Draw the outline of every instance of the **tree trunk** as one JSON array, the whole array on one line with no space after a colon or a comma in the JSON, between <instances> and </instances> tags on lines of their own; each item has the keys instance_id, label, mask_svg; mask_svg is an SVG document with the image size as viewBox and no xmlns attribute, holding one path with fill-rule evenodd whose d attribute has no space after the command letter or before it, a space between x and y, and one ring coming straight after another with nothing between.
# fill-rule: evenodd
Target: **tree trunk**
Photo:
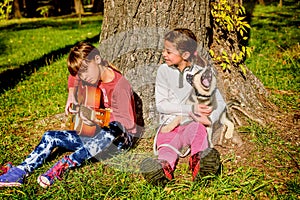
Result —
<instances>
[{"instance_id":1,"label":"tree trunk","mask_svg":"<svg viewBox=\"0 0 300 200\"><path fill-rule=\"evenodd\" d=\"M75 9L76 13L78 16L79 21L79 25L83 24L82 23L82 14L84 13L84 9L83 4L81 0L74 0Z\"/></svg>"},{"instance_id":2,"label":"tree trunk","mask_svg":"<svg viewBox=\"0 0 300 200\"><path fill-rule=\"evenodd\" d=\"M22 18L22 16L20 10L19 0L14 0L13 3L13 8L14 18Z\"/></svg>"},{"instance_id":3,"label":"tree trunk","mask_svg":"<svg viewBox=\"0 0 300 200\"><path fill-rule=\"evenodd\" d=\"M104 19L102 27L100 43L100 49L103 57L117 65L123 73L130 81L136 94L137 104L138 125L155 125L157 121L157 115L155 109L154 88L156 72L161 56L161 51L163 47L163 37L166 32L176 27L184 27L192 29L198 35L200 47L207 47L209 42L208 33L210 26L209 0L198 1L190 0L160 1L140 0L136 1L120 0L106 0L104 3Z\"/></svg>"},{"instance_id":4,"label":"tree trunk","mask_svg":"<svg viewBox=\"0 0 300 200\"><path fill-rule=\"evenodd\" d=\"M264 0L259 0L259 4L264 6L265 4Z\"/></svg>"},{"instance_id":5,"label":"tree trunk","mask_svg":"<svg viewBox=\"0 0 300 200\"><path fill-rule=\"evenodd\" d=\"M199 1L189 0L174 0L170 1L166 0L161 1L141 0L134 1L124 0L106 0L104 3L104 17L100 40L100 49L102 56L120 68L124 75L128 78L131 83L139 101L137 108L138 113L139 125L146 124L148 128L152 128L151 125L155 125L157 121L157 115L155 111L154 86L157 67L161 61L161 52L163 44L163 37L165 33L174 28L179 27L191 29L196 35L198 39L199 49L199 53L209 59L208 48L215 48L214 51L224 47L214 45L214 34L210 12L210 0L203 0ZM231 71L223 72L220 66L215 66L218 72L218 77L220 90L227 102L233 102L233 106L229 110L232 114L236 125L245 125L248 117L262 124L266 123L270 119L266 112L271 106L266 99L266 91L262 83L248 70L246 75L242 75L239 69L232 69Z\"/></svg>"},{"instance_id":6,"label":"tree trunk","mask_svg":"<svg viewBox=\"0 0 300 200\"><path fill-rule=\"evenodd\" d=\"M81 0L74 0L74 2L76 14L80 15L84 13L84 11L83 4Z\"/></svg>"}]
</instances>

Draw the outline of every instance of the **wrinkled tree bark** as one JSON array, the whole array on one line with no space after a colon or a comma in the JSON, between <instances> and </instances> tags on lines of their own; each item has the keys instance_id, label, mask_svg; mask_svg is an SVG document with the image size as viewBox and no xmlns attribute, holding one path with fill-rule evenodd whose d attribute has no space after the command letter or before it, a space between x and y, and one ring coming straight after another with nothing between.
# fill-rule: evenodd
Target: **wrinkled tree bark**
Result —
<instances>
[{"instance_id":1,"label":"wrinkled tree bark","mask_svg":"<svg viewBox=\"0 0 300 200\"><path fill-rule=\"evenodd\" d=\"M157 122L157 116L155 109L154 88L156 71L158 66L161 61L161 54L163 38L164 34L170 30L179 27L191 29L196 35L198 39L199 49L199 54L209 59L208 49L212 48L216 51L226 47L226 43L224 46L216 46L213 40L216 39L218 33L213 28L210 12L210 0L195 1L193 0L174 0L170 1L166 0L161 1L141 0L134 1L124 0L106 0L104 3L104 17L100 40L100 50L103 57L107 59L120 68L123 73L131 82L140 102L136 110L141 112L138 116L140 121L138 125L143 125L143 121L149 127ZM249 118L259 123L264 124L273 119L265 113L273 107L266 99L266 91L262 83L248 70L246 75L242 75L239 69L223 72L220 66L214 66L218 72L219 87L222 93L227 102L234 102L230 109L236 125L245 125Z\"/></svg>"}]
</instances>

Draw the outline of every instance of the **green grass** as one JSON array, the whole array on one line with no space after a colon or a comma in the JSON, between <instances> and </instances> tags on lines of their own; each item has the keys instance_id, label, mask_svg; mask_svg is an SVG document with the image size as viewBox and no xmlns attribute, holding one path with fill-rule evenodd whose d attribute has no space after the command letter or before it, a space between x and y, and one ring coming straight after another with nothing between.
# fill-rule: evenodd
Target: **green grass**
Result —
<instances>
[{"instance_id":1,"label":"green grass","mask_svg":"<svg viewBox=\"0 0 300 200\"><path fill-rule=\"evenodd\" d=\"M62 19L36 19L20 20L14 21L4 24L0 27L1 33L0 32L1 54L0 61L1 65L0 72L8 69L14 68L40 58L49 53L64 48L68 45L72 45L75 41L96 37L99 39L98 35L101 29L99 25L100 16L91 18L91 17L84 18L83 23L80 27L78 24L78 18ZM51 57L49 57L45 62L51 63Z\"/></svg>"},{"instance_id":2,"label":"green grass","mask_svg":"<svg viewBox=\"0 0 300 200\"><path fill-rule=\"evenodd\" d=\"M62 154L54 155L52 159L28 177L25 185L19 188L8 188L0 189L0 198L9 199L298 199L300 194L299 170L295 167L295 162L299 162L299 147L292 141L280 136L272 127L262 128L253 123L240 130L253 145L253 149L249 149L254 155L248 158L238 158L233 151L223 156L224 166L221 174L212 181L205 179L197 183L191 181L191 176L186 163L180 162L175 173L175 180L167 184L165 188L150 185L136 172L138 167L133 165L135 161L133 157L126 172L108 163L89 161L81 167L70 171L62 181L57 181L50 189L43 189L36 182L38 175L49 169ZM0 163L11 161L16 164L21 162L33 149L40 139L44 131L57 126L57 121L42 121L54 115L63 112L67 95L67 76L66 57L70 47L80 40L88 40L97 45L99 38L99 32L101 28L101 16L84 17L83 25L79 27L76 18L66 19L27 19L11 21L0 24L0 46L1 50L0 65L0 75L6 74L0 78L1 89L0 98ZM247 60L247 65L272 93L272 100L282 107L293 112L299 107L299 14L290 7L279 8L272 6L256 6L251 23L252 29L249 44L255 47L254 55ZM148 139L131 152L135 153L151 154L152 139ZM120 158L116 163L128 162L125 156ZM9 81L2 79L12 77ZM279 91L283 96L278 95Z\"/></svg>"},{"instance_id":3,"label":"green grass","mask_svg":"<svg viewBox=\"0 0 300 200\"><path fill-rule=\"evenodd\" d=\"M299 30L300 19L299 2L292 4L293 1L286 1L291 5L281 8L271 5L265 7L261 6L256 6L255 11L251 20L251 35L249 43L250 46L254 47L254 51L252 57L245 62L252 72L263 82L265 86L273 91L272 100L279 106L289 111L289 108L295 109L299 109L300 68L300 42L300 28Z\"/></svg>"}]
</instances>

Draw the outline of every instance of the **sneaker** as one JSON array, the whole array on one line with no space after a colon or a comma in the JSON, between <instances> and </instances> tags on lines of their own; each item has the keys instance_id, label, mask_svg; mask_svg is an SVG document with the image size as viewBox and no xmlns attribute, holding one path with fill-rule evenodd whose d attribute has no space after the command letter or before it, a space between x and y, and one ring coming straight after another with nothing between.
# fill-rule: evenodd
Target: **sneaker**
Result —
<instances>
[{"instance_id":1,"label":"sneaker","mask_svg":"<svg viewBox=\"0 0 300 200\"><path fill-rule=\"evenodd\" d=\"M109 123L109 125L110 133L116 138L117 138L123 135L123 133L127 132L126 131L125 127L119 122L117 121L113 121Z\"/></svg>"},{"instance_id":2,"label":"sneaker","mask_svg":"<svg viewBox=\"0 0 300 200\"><path fill-rule=\"evenodd\" d=\"M113 142L114 145L116 145L118 150L121 151L128 150L133 144L133 136L127 132L125 127L119 122L115 121L109 123L109 128L110 132L115 138Z\"/></svg>"},{"instance_id":3,"label":"sneaker","mask_svg":"<svg viewBox=\"0 0 300 200\"><path fill-rule=\"evenodd\" d=\"M203 151L204 152L199 152L191 156L189 160L189 165L192 172L193 181L211 174L215 175L219 171L220 165L220 155L218 151L216 149L212 148L208 148Z\"/></svg>"},{"instance_id":4,"label":"sneaker","mask_svg":"<svg viewBox=\"0 0 300 200\"><path fill-rule=\"evenodd\" d=\"M23 183L24 179L26 175L26 172L23 170L16 167L12 167L4 174L0 176L0 187L4 187L21 186Z\"/></svg>"},{"instance_id":5,"label":"sneaker","mask_svg":"<svg viewBox=\"0 0 300 200\"><path fill-rule=\"evenodd\" d=\"M142 161L140 168L142 174L145 179L150 183L156 185L160 184L164 184L168 181L172 180L174 178L173 173L173 171L169 163L165 160L158 160L151 158L146 158L146 159Z\"/></svg>"},{"instance_id":6,"label":"sneaker","mask_svg":"<svg viewBox=\"0 0 300 200\"><path fill-rule=\"evenodd\" d=\"M125 134L124 135L124 136L118 138L113 141L113 143L117 148L119 152L126 151L130 149L132 147L133 143L133 139L132 135L131 135L127 133Z\"/></svg>"},{"instance_id":7,"label":"sneaker","mask_svg":"<svg viewBox=\"0 0 300 200\"><path fill-rule=\"evenodd\" d=\"M77 164L70 160L68 156L66 156L59 161L51 168L45 173L39 176L37 180L41 187L42 186L43 188L47 188L47 187L52 185L55 181L55 179L62 180L62 176L64 172L66 172L69 167L74 166Z\"/></svg>"},{"instance_id":8,"label":"sneaker","mask_svg":"<svg viewBox=\"0 0 300 200\"><path fill-rule=\"evenodd\" d=\"M2 175L8 172L10 168L11 169L13 166L11 162L9 162L4 165L0 167L0 175Z\"/></svg>"}]
</instances>

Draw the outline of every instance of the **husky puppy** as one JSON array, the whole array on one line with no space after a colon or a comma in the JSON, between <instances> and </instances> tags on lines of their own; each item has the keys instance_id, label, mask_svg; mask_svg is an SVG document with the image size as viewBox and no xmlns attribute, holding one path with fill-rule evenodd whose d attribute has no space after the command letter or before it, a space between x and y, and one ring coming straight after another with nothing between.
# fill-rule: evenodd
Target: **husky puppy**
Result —
<instances>
[{"instance_id":1,"label":"husky puppy","mask_svg":"<svg viewBox=\"0 0 300 200\"><path fill-rule=\"evenodd\" d=\"M208 65L195 74L192 79L192 84L194 88L192 93L187 101L187 104L204 104L213 108L211 109L214 110L217 108L218 104L216 97L217 81L215 74L211 65ZM234 125L227 115L226 107L219 116L217 121L212 122L211 126L206 127L208 135L208 141L211 148L214 146L212 142L212 137L214 130L214 124L219 123L226 125L226 129L222 131L218 144L221 145L223 138L229 139L233 137L234 129ZM179 125L182 124L188 123L194 119L190 117L177 116L175 119L168 124L161 127L161 132L169 132Z\"/></svg>"}]
</instances>

